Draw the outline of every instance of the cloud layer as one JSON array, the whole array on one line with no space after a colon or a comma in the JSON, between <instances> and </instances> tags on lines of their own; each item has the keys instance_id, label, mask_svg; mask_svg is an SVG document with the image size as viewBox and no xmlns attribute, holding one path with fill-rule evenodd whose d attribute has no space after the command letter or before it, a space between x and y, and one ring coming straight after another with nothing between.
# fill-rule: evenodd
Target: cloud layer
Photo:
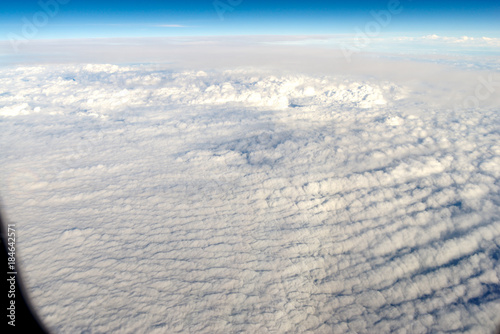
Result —
<instances>
[{"instance_id":1,"label":"cloud layer","mask_svg":"<svg viewBox=\"0 0 500 334\"><path fill-rule=\"evenodd\" d=\"M249 69L180 71L140 66L93 65L67 66L3 68L0 90L1 187L8 218L18 223L19 256L33 301L47 325L56 333L274 332L359 333L409 332L414 333L441 332L489 333L500 320L500 223L498 106L457 110L409 98L428 94L394 82L344 76L284 74Z\"/></svg>"}]
</instances>

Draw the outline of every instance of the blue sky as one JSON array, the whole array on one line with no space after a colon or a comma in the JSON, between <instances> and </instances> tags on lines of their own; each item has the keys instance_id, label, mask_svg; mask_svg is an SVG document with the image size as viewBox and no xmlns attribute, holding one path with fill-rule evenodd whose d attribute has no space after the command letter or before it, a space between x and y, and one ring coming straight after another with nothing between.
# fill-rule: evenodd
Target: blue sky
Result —
<instances>
[{"instance_id":1,"label":"blue sky","mask_svg":"<svg viewBox=\"0 0 500 334\"><path fill-rule=\"evenodd\" d=\"M8 39L9 32L20 36L27 22L34 23L40 20L33 38L42 39L99 37L185 36L257 34L331 34L354 33L357 27L363 28L366 23L373 19L369 11L386 10L390 1L307 1L218 0L219 12L215 8L213 0L177 1L156 0L152 1L66 0L41 0L41 3L60 2L54 15L44 22L44 12L38 1L21 1L2 2L0 6L0 39ZM479 36L483 35L497 37L500 33L500 3L491 1L457 1L401 0L400 4L403 10L391 18L391 22L383 31L388 33L417 34L436 34ZM49 6L49 11L53 11L54 6Z\"/></svg>"}]
</instances>

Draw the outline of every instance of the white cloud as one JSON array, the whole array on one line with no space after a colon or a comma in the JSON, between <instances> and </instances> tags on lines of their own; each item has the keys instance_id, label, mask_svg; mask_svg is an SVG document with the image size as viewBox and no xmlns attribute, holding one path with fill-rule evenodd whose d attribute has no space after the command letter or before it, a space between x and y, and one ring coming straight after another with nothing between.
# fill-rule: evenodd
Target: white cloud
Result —
<instances>
[{"instance_id":1,"label":"white cloud","mask_svg":"<svg viewBox=\"0 0 500 334\"><path fill-rule=\"evenodd\" d=\"M478 47L484 46L495 47L500 46L500 38L482 37L481 38L477 37L472 37L464 35L459 37L441 36L435 34L424 36L420 38L422 40L429 40L442 43L461 44L465 46ZM416 38L417 41L419 38Z\"/></svg>"},{"instance_id":2,"label":"white cloud","mask_svg":"<svg viewBox=\"0 0 500 334\"><path fill-rule=\"evenodd\" d=\"M224 69L94 65L37 66L0 69L0 109L1 171L0 187L8 217L17 222L19 258L32 299L42 318L54 332L267 332L449 332L489 332L500 320L500 226L498 105L481 104L478 109L451 109L441 94L462 74L447 72L449 78L416 84L394 79L243 68ZM403 71L408 66L394 63L393 71ZM422 68L417 62L407 69Z\"/></svg>"},{"instance_id":3,"label":"white cloud","mask_svg":"<svg viewBox=\"0 0 500 334\"><path fill-rule=\"evenodd\" d=\"M13 105L6 107L4 107L0 108L0 116L9 116L26 115L30 113L30 108L28 104L26 103L21 103Z\"/></svg>"},{"instance_id":4,"label":"white cloud","mask_svg":"<svg viewBox=\"0 0 500 334\"><path fill-rule=\"evenodd\" d=\"M174 24L157 24L159 25L155 25L153 26L158 27L175 28L179 28L188 27L184 25Z\"/></svg>"},{"instance_id":5,"label":"white cloud","mask_svg":"<svg viewBox=\"0 0 500 334\"><path fill-rule=\"evenodd\" d=\"M435 34L431 35L428 35L423 37L423 39L428 39L435 40L441 38L437 35Z\"/></svg>"}]
</instances>

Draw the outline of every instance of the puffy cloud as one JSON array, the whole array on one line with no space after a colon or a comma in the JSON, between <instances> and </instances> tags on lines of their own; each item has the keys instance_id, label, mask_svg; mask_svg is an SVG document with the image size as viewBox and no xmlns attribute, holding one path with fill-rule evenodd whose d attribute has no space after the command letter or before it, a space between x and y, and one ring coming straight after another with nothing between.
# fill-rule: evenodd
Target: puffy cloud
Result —
<instances>
[{"instance_id":1,"label":"puffy cloud","mask_svg":"<svg viewBox=\"0 0 500 334\"><path fill-rule=\"evenodd\" d=\"M457 37L443 36L439 36L435 34L427 35L420 38L422 40L429 40L441 42L450 43L467 44L471 46L500 46L500 38L484 37L477 37L463 36Z\"/></svg>"},{"instance_id":2,"label":"puffy cloud","mask_svg":"<svg viewBox=\"0 0 500 334\"><path fill-rule=\"evenodd\" d=\"M1 187L8 218L17 222L19 258L33 302L45 322L55 332L183 332L403 332L489 332L500 319L500 225L498 108L452 109L421 97L419 105L408 96L422 96L428 91L403 84L359 77L278 73L254 69L212 70L179 70L95 64L89 65L2 68L0 92Z\"/></svg>"}]
</instances>

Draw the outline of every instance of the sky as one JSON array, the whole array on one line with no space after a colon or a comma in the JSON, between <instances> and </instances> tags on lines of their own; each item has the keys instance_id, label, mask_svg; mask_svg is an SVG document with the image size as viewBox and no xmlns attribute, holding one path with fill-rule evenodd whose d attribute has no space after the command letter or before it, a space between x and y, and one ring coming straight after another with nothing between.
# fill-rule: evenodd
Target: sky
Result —
<instances>
[{"instance_id":1,"label":"sky","mask_svg":"<svg viewBox=\"0 0 500 334\"><path fill-rule=\"evenodd\" d=\"M14 35L23 36L23 28L32 23L38 30L29 39L37 39L116 37L202 36L209 35L248 35L271 34L289 35L306 34L331 34L354 33L356 28L363 29L366 23L373 19L370 11L379 12L388 8L389 4L394 3L395 8L401 9L391 15L391 22L383 28L384 33L425 34L446 34L452 36L481 36L496 37L499 33L500 4L496 1L413 1L409 0L395 1L273 1L247 0L147 1L43 0L39 1L15 1L3 2L0 6L0 39L9 39Z\"/></svg>"}]
</instances>

